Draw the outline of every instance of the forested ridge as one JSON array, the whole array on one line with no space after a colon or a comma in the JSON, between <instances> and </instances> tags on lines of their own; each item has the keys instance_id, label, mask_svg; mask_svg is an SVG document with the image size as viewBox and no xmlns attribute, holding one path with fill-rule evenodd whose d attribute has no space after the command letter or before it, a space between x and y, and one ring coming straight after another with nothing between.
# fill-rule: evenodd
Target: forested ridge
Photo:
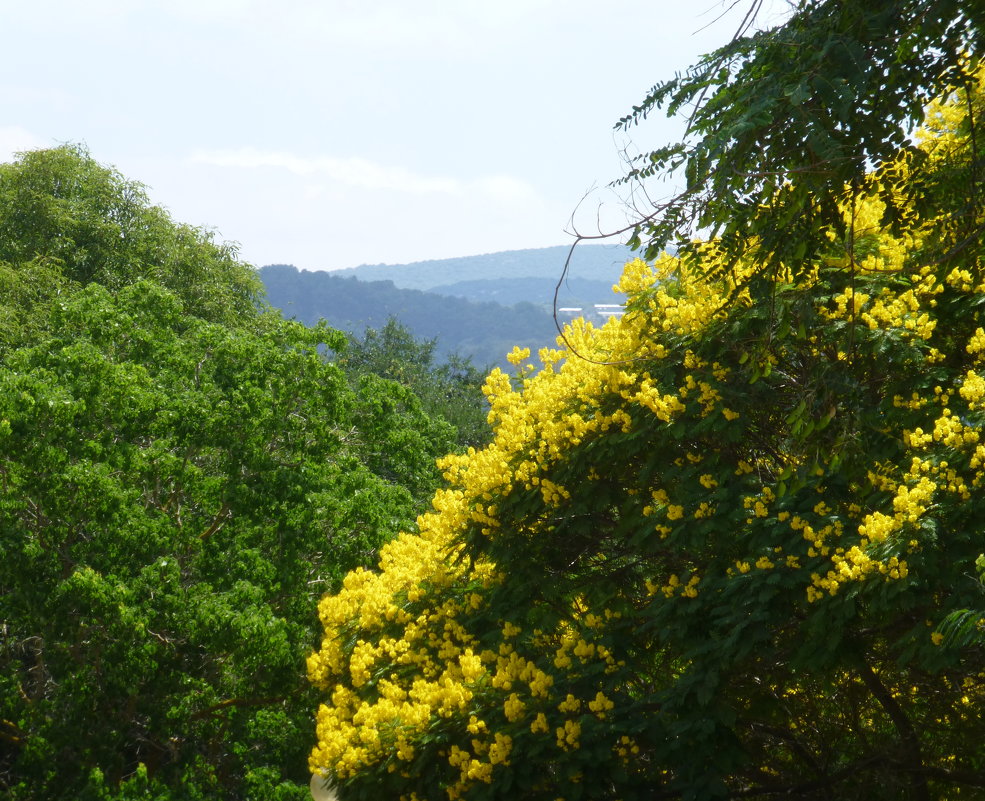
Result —
<instances>
[{"instance_id":1,"label":"forested ridge","mask_svg":"<svg viewBox=\"0 0 985 801\"><path fill-rule=\"evenodd\" d=\"M463 444L481 445L487 438L478 376L467 362L438 367L430 344L417 342L395 323L350 344L339 331L287 321L264 304L256 273L207 232L179 224L148 202L142 189L73 146L29 153L0 168L0 756L0 794L9 799L304 798L307 792L313 694L304 678L304 660L314 643L315 601L351 568L373 562L381 544L412 523L437 485L436 457Z\"/></svg>"},{"instance_id":2,"label":"forested ridge","mask_svg":"<svg viewBox=\"0 0 985 801\"><path fill-rule=\"evenodd\" d=\"M485 367L501 362L505 366L504 356L515 344L536 348L552 341L556 334L553 316L544 306L526 302L510 305L491 302L479 302L412 289L397 288L391 281L365 281L324 272L299 270L289 265L267 265L259 270L268 301L287 316L309 325L324 320L334 327L360 337L366 328L380 329L394 317L418 339L435 340L435 356L440 359L457 354Z\"/></svg>"},{"instance_id":3,"label":"forested ridge","mask_svg":"<svg viewBox=\"0 0 985 801\"><path fill-rule=\"evenodd\" d=\"M566 244L549 247L505 251L453 258L398 264L376 264L331 271L341 277L355 277L363 281L391 280L396 287L432 291L437 287L452 285L462 281L543 278L557 280L559 276L558 265L564 263L570 249ZM624 245L590 243L581 248L572 256L569 274L574 277L606 282L609 286L618 279L623 265L632 254Z\"/></svg>"},{"instance_id":4,"label":"forested ridge","mask_svg":"<svg viewBox=\"0 0 985 801\"><path fill-rule=\"evenodd\" d=\"M379 264L329 272L300 270L292 265L267 265L258 270L269 302L289 316L311 325L321 320L358 337L367 327L377 329L393 317L419 339L435 340L435 355L440 359L455 354L471 359L477 366L509 368L504 356L516 345L537 349L554 341L557 331L553 316L554 308L578 307L588 317L600 320L593 306L620 302L612 291L629 251L622 245L586 244L575 250L563 281L558 281L570 248L560 246L404 264ZM570 319L571 313L563 312L562 319Z\"/></svg>"}]
</instances>

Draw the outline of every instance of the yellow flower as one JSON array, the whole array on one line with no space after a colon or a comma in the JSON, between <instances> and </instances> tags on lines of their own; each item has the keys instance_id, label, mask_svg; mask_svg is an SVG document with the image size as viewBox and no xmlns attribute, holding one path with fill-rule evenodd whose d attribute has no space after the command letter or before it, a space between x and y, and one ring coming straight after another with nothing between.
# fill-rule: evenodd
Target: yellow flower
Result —
<instances>
[{"instance_id":1,"label":"yellow flower","mask_svg":"<svg viewBox=\"0 0 985 801\"><path fill-rule=\"evenodd\" d=\"M511 352L506 357L509 362L514 365L518 365L530 357L530 348L520 348L519 346L515 346Z\"/></svg>"},{"instance_id":2,"label":"yellow flower","mask_svg":"<svg viewBox=\"0 0 985 801\"><path fill-rule=\"evenodd\" d=\"M545 732L550 731L546 717L543 712L539 712L530 725L530 729L532 733Z\"/></svg>"}]
</instances>

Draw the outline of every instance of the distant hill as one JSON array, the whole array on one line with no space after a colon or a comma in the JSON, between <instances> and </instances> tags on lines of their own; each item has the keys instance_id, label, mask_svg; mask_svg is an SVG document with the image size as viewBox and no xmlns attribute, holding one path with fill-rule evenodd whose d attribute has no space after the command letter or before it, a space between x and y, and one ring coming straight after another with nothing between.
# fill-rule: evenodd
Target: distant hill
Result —
<instances>
[{"instance_id":1,"label":"distant hill","mask_svg":"<svg viewBox=\"0 0 985 801\"><path fill-rule=\"evenodd\" d=\"M310 325L322 319L334 327L359 335L368 327L381 329L391 316L397 318L418 339L436 339L436 354L440 357L456 352L471 359L480 368L504 363L505 355L516 345L536 349L555 344L556 330L552 316L543 308L527 303L506 306L490 302L478 303L455 297L396 287L392 281L366 281L329 272L299 270L292 265L268 265L258 271L266 289L268 302L288 316Z\"/></svg>"},{"instance_id":2,"label":"distant hill","mask_svg":"<svg viewBox=\"0 0 985 801\"><path fill-rule=\"evenodd\" d=\"M465 298L475 301L493 301L507 306L522 302L529 302L548 309L552 308L557 278L527 277L523 278L478 279L437 286L427 291L432 293ZM590 311L595 303L618 303L621 299L612 290L613 281L605 281L574 278L563 281L558 294L558 307L581 307Z\"/></svg>"},{"instance_id":3,"label":"distant hill","mask_svg":"<svg viewBox=\"0 0 985 801\"><path fill-rule=\"evenodd\" d=\"M399 288L435 291L440 287L445 288L477 281L507 281L515 279L541 278L550 280L550 294L545 301L542 294L527 300L540 304L550 302L556 282L560 276L570 247L563 245L548 248L516 250L465 257L400 264L363 265L345 270L332 271L337 275L354 276L362 280L390 280ZM611 286L620 277L624 263L633 257L633 253L623 245L581 244L574 250L567 278L599 282L605 287L606 296L596 302L611 303Z\"/></svg>"},{"instance_id":4,"label":"distant hill","mask_svg":"<svg viewBox=\"0 0 985 801\"><path fill-rule=\"evenodd\" d=\"M516 345L536 349L554 345L557 333L551 311L555 290L569 251L568 245L547 248L509 251L465 257L400 264L378 264L328 272L300 270L291 265L268 265L259 271L271 304L308 325L322 319L337 328L359 335L368 327L381 328L393 315L418 338L437 339L436 352L439 357L455 352L471 357L476 366L505 365L504 356ZM578 308L584 311L560 313L562 322L580 314L601 323L603 317L595 312L595 304L617 304L622 299L611 290L632 253L623 245L583 244L576 248L558 296L558 308Z\"/></svg>"}]
</instances>

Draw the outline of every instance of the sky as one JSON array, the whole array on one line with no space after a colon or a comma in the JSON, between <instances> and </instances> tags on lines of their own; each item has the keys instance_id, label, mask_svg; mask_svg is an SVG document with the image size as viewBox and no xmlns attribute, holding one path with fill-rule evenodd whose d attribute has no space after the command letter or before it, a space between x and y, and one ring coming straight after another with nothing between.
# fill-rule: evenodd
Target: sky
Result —
<instances>
[{"instance_id":1,"label":"sky","mask_svg":"<svg viewBox=\"0 0 985 801\"><path fill-rule=\"evenodd\" d=\"M624 171L624 154L649 150L677 137L682 123L656 118L627 135L612 128L650 89L730 38L749 5L747 0L335 0L0 0L4 44L0 54L0 161L10 161L19 151L68 143L84 145L96 160L145 185L151 202L166 207L177 221L213 229L219 239L238 243L241 258L253 264L286 263L310 270L436 259L570 243L572 228L590 234L621 228L630 212L626 199L606 187Z\"/></svg>"}]
</instances>

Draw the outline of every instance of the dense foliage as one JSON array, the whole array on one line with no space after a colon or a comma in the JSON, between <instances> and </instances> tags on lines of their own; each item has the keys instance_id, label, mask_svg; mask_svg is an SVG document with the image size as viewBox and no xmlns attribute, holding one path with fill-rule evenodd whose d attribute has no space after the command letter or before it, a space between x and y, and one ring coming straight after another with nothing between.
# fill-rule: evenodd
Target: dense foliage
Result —
<instances>
[{"instance_id":1,"label":"dense foliage","mask_svg":"<svg viewBox=\"0 0 985 801\"><path fill-rule=\"evenodd\" d=\"M367 328L361 336L349 335L347 343L339 358L339 363L350 377L360 381L383 379L394 381L408 388L420 401L424 410L429 416L446 421L455 427L455 442L461 448L482 446L489 441L492 433L487 420L488 406L482 392L484 376L470 361L454 354L440 363L435 359L436 340L416 341L404 325L392 317L381 329Z\"/></svg>"},{"instance_id":2,"label":"dense foliage","mask_svg":"<svg viewBox=\"0 0 985 801\"><path fill-rule=\"evenodd\" d=\"M238 261L231 246L216 242L208 230L173 223L164 210L149 203L142 186L95 162L83 148L63 147L22 154L16 164L0 165L0 261L7 269L36 269L38 264L55 266L61 279L81 284L96 282L113 291L142 278L158 283L178 295L186 312L211 321L233 323L254 312L259 284L254 274Z\"/></svg>"},{"instance_id":3,"label":"dense foliage","mask_svg":"<svg viewBox=\"0 0 985 801\"><path fill-rule=\"evenodd\" d=\"M314 697L304 677L304 657L315 642L315 602L349 570L373 561L381 544L411 521L437 482L434 458L455 446L453 427L425 411L413 392L395 382L367 376L356 382L320 352L345 349L345 336L324 327L307 329L261 307L255 273L205 232L175 224L130 183L74 147L31 153L0 167L0 764L0 795L11 800L169 798L300 799L306 797Z\"/></svg>"},{"instance_id":4,"label":"dense foliage","mask_svg":"<svg viewBox=\"0 0 985 801\"><path fill-rule=\"evenodd\" d=\"M908 154L911 180L894 182L887 172L880 191L882 222L900 234L905 226L904 216L923 201L921 181L912 179L926 153L906 136L922 119L926 103L957 86L967 88L974 83L975 58L985 47L985 3L959 0L793 0L784 24L749 34L763 0L750 0L740 35L673 79L658 84L616 127L629 129L660 109L688 116L685 139L636 157L625 180L633 182L658 174L679 175L680 193L655 207L636 227L633 245L647 244L647 258L655 257L669 241L687 249L698 231L715 237L723 253L718 269L729 269L740 260L758 262L760 272L798 270L822 255L826 230L845 234L841 187L859 190L871 168L884 169Z\"/></svg>"},{"instance_id":5,"label":"dense foliage","mask_svg":"<svg viewBox=\"0 0 985 801\"><path fill-rule=\"evenodd\" d=\"M825 185L838 215L800 250L789 229L797 261L771 264L739 257L727 241L693 245L676 258L630 262L620 282L628 313L599 329L577 321L565 331L566 349L540 351L540 368L526 363L518 380L494 370L487 383L495 434L490 446L442 461L447 481L414 529L383 548L377 571L355 570L319 606L326 634L308 669L323 696L311 766L338 785L342 799L613 799L781 797L809 799L981 798L985 791L985 654L980 637L946 637L951 613L985 607L975 565L985 547L985 274L981 208L973 201L984 142L973 133L985 103L982 86L961 81L930 112L918 141L858 180ZM804 3L856 12L887 4ZM887 194L902 212L895 226L886 221Z\"/></svg>"}]
</instances>

